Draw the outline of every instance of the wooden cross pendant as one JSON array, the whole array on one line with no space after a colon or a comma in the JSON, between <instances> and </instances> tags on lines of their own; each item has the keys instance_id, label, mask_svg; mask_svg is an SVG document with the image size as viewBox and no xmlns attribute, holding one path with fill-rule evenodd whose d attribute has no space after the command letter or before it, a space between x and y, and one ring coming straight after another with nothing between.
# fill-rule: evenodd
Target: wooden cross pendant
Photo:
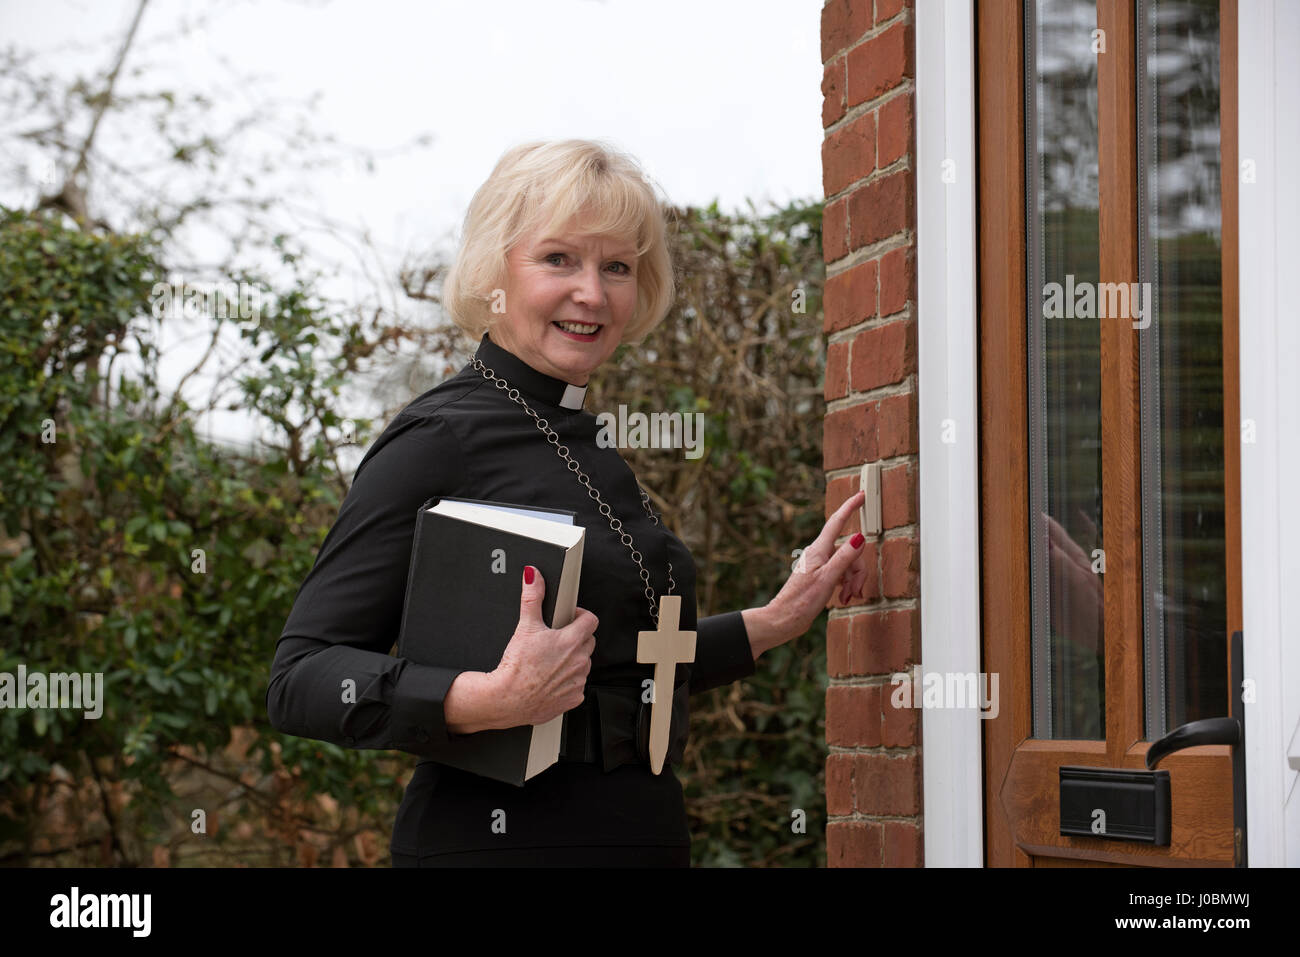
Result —
<instances>
[{"instance_id":1,"label":"wooden cross pendant","mask_svg":"<svg viewBox=\"0 0 1300 957\"><path fill-rule=\"evenodd\" d=\"M695 661L696 631L684 632L679 630L681 595L665 595L660 598L658 630L638 633L637 662L655 664L652 692L652 707L649 746L652 771L656 774L661 773L669 742L675 671L678 662L689 663ZM666 695L660 695L660 689L667 689Z\"/></svg>"}]
</instances>

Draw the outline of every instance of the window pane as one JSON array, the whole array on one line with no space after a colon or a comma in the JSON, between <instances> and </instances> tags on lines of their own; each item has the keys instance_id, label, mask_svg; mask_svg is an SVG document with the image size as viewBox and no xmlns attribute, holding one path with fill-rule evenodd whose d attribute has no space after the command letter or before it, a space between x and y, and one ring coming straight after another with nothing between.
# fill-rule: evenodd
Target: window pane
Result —
<instances>
[{"instance_id":1,"label":"window pane","mask_svg":"<svg viewBox=\"0 0 1300 957\"><path fill-rule=\"evenodd\" d=\"M1138 126L1139 130L1140 280L1151 283L1152 323L1141 331L1142 365L1144 642L1148 740L1189 721L1227 714L1226 558L1224 505L1219 74L1219 0L1157 0L1138 5Z\"/></svg>"},{"instance_id":2,"label":"window pane","mask_svg":"<svg viewBox=\"0 0 1300 957\"><path fill-rule=\"evenodd\" d=\"M1093 0L1027 0L1025 7L1027 72L1026 99L1027 157L1028 328L1030 455L1032 650L1035 738L1103 739L1104 735L1104 659L1101 564L1102 528L1100 404L1100 326L1096 316L1095 290L1099 278L1097 57L1092 48L1097 9Z\"/></svg>"}]
</instances>

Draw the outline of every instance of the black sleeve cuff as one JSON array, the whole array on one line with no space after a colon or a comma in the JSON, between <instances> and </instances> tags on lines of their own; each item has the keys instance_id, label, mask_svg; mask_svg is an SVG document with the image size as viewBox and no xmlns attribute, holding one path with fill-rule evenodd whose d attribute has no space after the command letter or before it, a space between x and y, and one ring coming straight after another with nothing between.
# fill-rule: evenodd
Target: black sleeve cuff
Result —
<instances>
[{"instance_id":1,"label":"black sleeve cuff","mask_svg":"<svg viewBox=\"0 0 1300 957\"><path fill-rule=\"evenodd\" d=\"M736 611L704 618L697 622L696 657L691 667L690 694L697 694L755 674L756 664L741 611Z\"/></svg>"},{"instance_id":2,"label":"black sleeve cuff","mask_svg":"<svg viewBox=\"0 0 1300 957\"><path fill-rule=\"evenodd\" d=\"M463 670L424 665L408 661L398 677L391 699L391 732L395 748L424 756L436 757L449 743L449 735L445 721L444 702L452 683Z\"/></svg>"}]
</instances>

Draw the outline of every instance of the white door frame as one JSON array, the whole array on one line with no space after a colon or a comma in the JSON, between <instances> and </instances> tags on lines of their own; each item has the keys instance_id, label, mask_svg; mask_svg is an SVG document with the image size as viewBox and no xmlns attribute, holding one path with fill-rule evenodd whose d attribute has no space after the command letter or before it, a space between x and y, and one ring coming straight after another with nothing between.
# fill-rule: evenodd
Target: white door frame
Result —
<instances>
[{"instance_id":1,"label":"white door frame","mask_svg":"<svg viewBox=\"0 0 1300 957\"><path fill-rule=\"evenodd\" d=\"M919 504L921 571L922 666L925 672L980 673L978 391L976 308L974 13L972 0L916 3L916 155L918 286ZM982 731L978 708L922 709L922 741L925 865L983 867Z\"/></svg>"},{"instance_id":2,"label":"white door frame","mask_svg":"<svg viewBox=\"0 0 1300 957\"><path fill-rule=\"evenodd\" d=\"M1250 866L1300 866L1300 680L1300 502L1295 494L1300 471L1300 370L1300 330L1288 287L1300 257L1300 194L1294 164L1300 152L1300 119L1295 102L1300 95L1300 5L1291 0L1243 0L1238 5L1240 348L1243 635L1244 678L1253 683L1253 704L1245 698L1248 853Z\"/></svg>"}]
</instances>

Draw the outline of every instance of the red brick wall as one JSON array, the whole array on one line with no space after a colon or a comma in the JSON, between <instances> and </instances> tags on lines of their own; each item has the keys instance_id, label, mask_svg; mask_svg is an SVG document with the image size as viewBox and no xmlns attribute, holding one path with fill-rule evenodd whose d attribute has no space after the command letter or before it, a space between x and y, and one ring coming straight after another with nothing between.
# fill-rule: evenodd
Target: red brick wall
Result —
<instances>
[{"instance_id":1,"label":"red brick wall","mask_svg":"<svg viewBox=\"0 0 1300 957\"><path fill-rule=\"evenodd\" d=\"M827 516L858 489L858 468L865 462L882 462L882 541L864 545L870 569L865 596L846 607L833 600L828 628L827 759L828 859L830 866L923 866L920 711L890 708L891 674L907 670L920 656L917 389L916 378L914 124L914 45L912 0L830 0L822 10L823 103L824 249L828 277L825 292L825 330L828 336L824 441ZM859 531L855 516L849 535Z\"/></svg>"}]
</instances>

